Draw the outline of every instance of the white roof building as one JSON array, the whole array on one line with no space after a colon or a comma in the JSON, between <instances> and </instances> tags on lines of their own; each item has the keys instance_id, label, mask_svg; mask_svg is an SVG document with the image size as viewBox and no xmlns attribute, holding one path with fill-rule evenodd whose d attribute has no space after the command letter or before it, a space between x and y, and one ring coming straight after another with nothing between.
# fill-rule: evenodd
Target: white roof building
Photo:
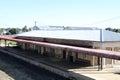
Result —
<instances>
[{"instance_id":1,"label":"white roof building","mask_svg":"<svg viewBox=\"0 0 120 80\"><path fill-rule=\"evenodd\" d=\"M29 36L32 37L36 37L51 38L62 39L77 40L93 41L100 41L104 42L109 41L120 41L120 33L117 33L105 30L39 30L37 31L26 32L24 33L16 35L19 36L27 36L25 37Z\"/></svg>"},{"instance_id":2,"label":"white roof building","mask_svg":"<svg viewBox=\"0 0 120 80\"><path fill-rule=\"evenodd\" d=\"M120 51L120 33L118 33L110 31L99 29L95 29L91 30L87 29L83 30L83 29L81 30L42 30L27 32L17 35L17 38L27 39L32 40L51 43L67 45L80 47L87 48L96 49L100 49L112 51ZM68 51L67 53L72 55L74 57L74 61L76 59L76 60L78 59L82 59L90 61L91 66L92 65L96 65L94 66L98 65L98 57L84 54L79 54L77 55L77 59L75 53L72 53ZM112 67L110 66L114 67L113 64L119 64L120 62L118 61L113 60L105 58L104 58L102 62L103 62L104 67L109 67L107 66ZM57 52L62 52L60 53L63 54L62 50L54 49L56 53ZM48 52L51 48L46 48ZM21 44L23 47L28 44L23 45ZM52 48L51 52L53 50ZM42 47L41 49L43 49ZM82 51L80 52L82 53ZM66 53L65 55L67 55ZM64 55L60 55L62 56Z\"/></svg>"}]
</instances>

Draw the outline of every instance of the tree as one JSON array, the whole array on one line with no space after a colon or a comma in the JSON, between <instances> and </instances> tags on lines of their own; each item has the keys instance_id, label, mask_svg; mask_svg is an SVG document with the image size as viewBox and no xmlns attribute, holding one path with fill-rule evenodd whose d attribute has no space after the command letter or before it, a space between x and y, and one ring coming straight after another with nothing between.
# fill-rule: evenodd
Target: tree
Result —
<instances>
[{"instance_id":1,"label":"tree","mask_svg":"<svg viewBox=\"0 0 120 80\"><path fill-rule=\"evenodd\" d=\"M31 31L31 28L29 28L28 31Z\"/></svg>"},{"instance_id":2,"label":"tree","mask_svg":"<svg viewBox=\"0 0 120 80\"><path fill-rule=\"evenodd\" d=\"M10 35L17 34L21 31L20 30L19 28L9 28L7 33L6 34L6 35Z\"/></svg>"},{"instance_id":3,"label":"tree","mask_svg":"<svg viewBox=\"0 0 120 80\"><path fill-rule=\"evenodd\" d=\"M115 29L111 28L107 28L105 29L111 31L115 32L120 33L120 29L117 29L113 28Z\"/></svg>"},{"instance_id":4,"label":"tree","mask_svg":"<svg viewBox=\"0 0 120 80\"><path fill-rule=\"evenodd\" d=\"M0 29L0 35L3 31L3 28Z\"/></svg>"},{"instance_id":5,"label":"tree","mask_svg":"<svg viewBox=\"0 0 120 80\"><path fill-rule=\"evenodd\" d=\"M107 28L105 29L111 31L113 30L113 29L109 27Z\"/></svg>"},{"instance_id":6,"label":"tree","mask_svg":"<svg viewBox=\"0 0 120 80\"><path fill-rule=\"evenodd\" d=\"M28 32L27 26L26 25L22 28L22 32Z\"/></svg>"}]
</instances>

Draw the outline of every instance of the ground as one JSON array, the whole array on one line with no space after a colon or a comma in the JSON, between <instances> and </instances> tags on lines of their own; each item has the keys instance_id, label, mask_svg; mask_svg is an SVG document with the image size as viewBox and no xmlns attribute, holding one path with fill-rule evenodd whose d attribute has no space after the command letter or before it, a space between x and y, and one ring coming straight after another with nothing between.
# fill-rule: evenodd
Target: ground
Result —
<instances>
[{"instance_id":1,"label":"ground","mask_svg":"<svg viewBox=\"0 0 120 80\"><path fill-rule=\"evenodd\" d=\"M0 52L0 80L68 80L62 77L47 71L47 70L42 69L27 63L17 59L13 57L9 56L6 54Z\"/></svg>"},{"instance_id":2,"label":"ground","mask_svg":"<svg viewBox=\"0 0 120 80\"><path fill-rule=\"evenodd\" d=\"M89 80L119 80L120 76L120 68L110 69L103 69L102 71L98 71L97 68L89 67L80 67L79 65L75 66L72 66L75 64L68 65L70 66L66 65L69 64L64 62L64 64L62 63L57 59L58 60L51 58L53 59L49 58L48 58L41 56L37 53L36 55L35 51L33 55L32 51L25 51L20 49L20 50L15 48L15 49L7 47L3 50L13 52L14 55L15 53L22 56L26 57L33 60L42 62L43 64L44 62L47 63L51 64L54 67L56 67L62 70L66 70L71 72L73 73L72 75L78 76L82 75L88 78L86 79ZM37 74L32 72L35 72L33 71L27 70L22 67L22 70L21 67L16 64L15 64L11 61L11 64L14 64L14 66L15 67L8 67L9 66L7 63L7 67L4 64L3 60L4 58L0 56L0 69L1 69L6 72L10 74L5 74L10 76L8 76L8 80L13 80L9 78L11 77L16 80L59 80L57 79L62 80L64 79L58 79L60 78L54 79L43 79L45 78L39 79L40 78L33 79L36 77L38 76L36 75L40 76ZM14 68L12 70L13 72L10 71L10 68ZM4 80L5 79L0 79L0 80ZM3 68L2 66L3 64L4 66ZM40 75L44 76L41 74L40 74ZM7 80L6 78L5 80ZM2 65L1 64L2 62ZM6 70L7 69L7 72ZM15 74L16 73L18 74Z\"/></svg>"}]
</instances>

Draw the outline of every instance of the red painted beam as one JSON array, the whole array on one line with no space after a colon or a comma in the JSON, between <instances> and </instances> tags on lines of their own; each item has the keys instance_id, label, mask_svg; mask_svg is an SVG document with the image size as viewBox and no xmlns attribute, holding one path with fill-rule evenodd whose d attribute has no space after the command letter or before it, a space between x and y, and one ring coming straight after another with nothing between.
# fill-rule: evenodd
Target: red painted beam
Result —
<instances>
[{"instance_id":1,"label":"red painted beam","mask_svg":"<svg viewBox=\"0 0 120 80\"><path fill-rule=\"evenodd\" d=\"M3 39L12 41L25 43L29 44L33 44L45 47L55 48L59 48L60 49L69 51L76 52L82 54L80 53L84 54L88 54L89 55L102 57L107 58L113 59L120 60L120 52L111 51L103 50L92 49L79 47L65 45L50 43L44 42L32 41L30 40L16 39L14 37L10 37L0 36L0 39Z\"/></svg>"}]
</instances>

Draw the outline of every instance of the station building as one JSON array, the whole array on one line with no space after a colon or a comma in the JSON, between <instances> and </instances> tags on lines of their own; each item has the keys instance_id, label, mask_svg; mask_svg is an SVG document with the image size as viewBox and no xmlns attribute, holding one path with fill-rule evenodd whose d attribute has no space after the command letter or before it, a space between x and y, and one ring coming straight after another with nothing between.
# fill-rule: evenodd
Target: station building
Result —
<instances>
[{"instance_id":1,"label":"station building","mask_svg":"<svg viewBox=\"0 0 120 80\"><path fill-rule=\"evenodd\" d=\"M52 43L59 44L74 46L93 49L98 49L114 51L120 51L120 34L118 33L113 32L105 30L97 29L94 30L52 30L40 30L27 32L20 34L18 34L15 38L19 39L35 41L42 42ZM97 56L93 56L85 54L77 53L68 51L64 49L65 50L62 50L60 49L41 46L19 42L18 41L18 46L23 49L26 50L33 50L38 53L42 55L48 56L50 57L54 57L60 59L68 60L69 58L69 61L77 63L82 63L82 62L92 66L97 66L98 64L98 58ZM105 58L103 58L102 63L104 67L110 67L116 64L119 64L119 61L111 59Z\"/></svg>"}]
</instances>

